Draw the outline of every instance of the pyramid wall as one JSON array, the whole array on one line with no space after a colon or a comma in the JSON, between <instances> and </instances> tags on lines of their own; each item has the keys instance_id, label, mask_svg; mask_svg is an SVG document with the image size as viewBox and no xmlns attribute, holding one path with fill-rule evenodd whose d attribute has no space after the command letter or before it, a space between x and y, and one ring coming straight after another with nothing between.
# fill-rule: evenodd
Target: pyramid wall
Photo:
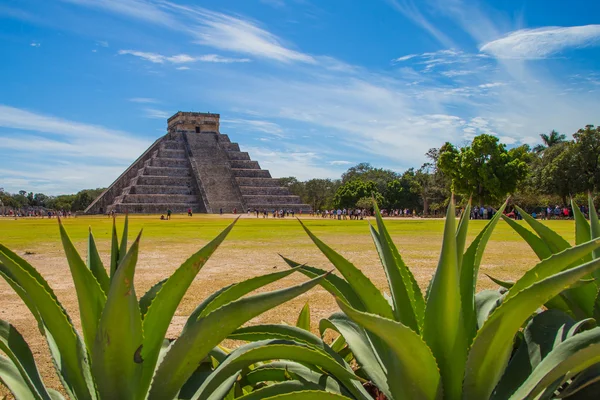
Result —
<instances>
[{"instance_id":1,"label":"pyramid wall","mask_svg":"<svg viewBox=\"0 0 600 400\"><path fill-rule=\"evenodd\" d=\"M232 143L228 136L219 132L219 114L179 112L168 120L168 133L154 143L104 192L84 211L90 214L107 213L113 211L121 213L165 213L169 209L176 213L185 212L191 208L194 212L207 213L232 212L235 208L239 213L257 209L270 211L276 209L310 211L310 206L302 203L299 197L291 194L287 188L281 186L278 179L272 178L268 170L262 169L258 162L251 160L247 152L242 152L237 143Z\"/></svg>"}]
</instances>

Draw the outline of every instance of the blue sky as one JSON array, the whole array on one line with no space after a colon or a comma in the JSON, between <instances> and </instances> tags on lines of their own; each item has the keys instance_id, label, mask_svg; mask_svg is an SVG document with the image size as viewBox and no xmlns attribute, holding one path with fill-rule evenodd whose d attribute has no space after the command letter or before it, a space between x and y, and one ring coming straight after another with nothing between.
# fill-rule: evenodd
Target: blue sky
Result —
<instances>
[{"instance_id":1,"label":"blue sky","mask_svg":"<svg viewBox=\"0 0 600 400\"><path fill-rule=\"evenodd\" d=\"M273 176L337 177L350 166L364 161L399 172L424 163L426 150L449 141L461 145L479 133L494 133L507 145L536 144L540 134L554 129L569 135L587 124L600 124L600 24L600 1L523 0L482 2L461 0L229 0L1 0L0 9L0 186L11 192L22 190L59 194L108 185L166 129L166 118L179 110L221 113L221 133L226 133L264 167L270 169Z\"/></svg>"}]
</instances>

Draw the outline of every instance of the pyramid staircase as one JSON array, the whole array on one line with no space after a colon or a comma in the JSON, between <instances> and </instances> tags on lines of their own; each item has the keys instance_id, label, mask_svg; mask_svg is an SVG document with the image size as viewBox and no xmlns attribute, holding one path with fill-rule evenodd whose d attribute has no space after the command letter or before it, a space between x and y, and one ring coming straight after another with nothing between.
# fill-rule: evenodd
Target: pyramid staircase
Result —
<instances>
[{"instance_id":1,"label":"pyramid staircase","mask_svg":"<svg viewBox=\"0 0 600 400\"><path fill-rule=\"evenodd\" d=\"M227 135L218 132L218 114L188 113L179 112L169 119L169 132L155 142L105 191L86 209L85 213L103 214L113 211L120 213L166 213L169 209L176 213L183 213L190 209L195 213L241 212L254 211L290 210L308 212L312 207L302 203L299 196L291 195L288 188L282 187L279 180L272 178L269 171L261 168L258 162L252 160L247 152L242 152L237 143L232 143ZM189 118L193 124L202 124L197 119L205 120L203 126L190 126Z\"/></svg>"}]
</instances>

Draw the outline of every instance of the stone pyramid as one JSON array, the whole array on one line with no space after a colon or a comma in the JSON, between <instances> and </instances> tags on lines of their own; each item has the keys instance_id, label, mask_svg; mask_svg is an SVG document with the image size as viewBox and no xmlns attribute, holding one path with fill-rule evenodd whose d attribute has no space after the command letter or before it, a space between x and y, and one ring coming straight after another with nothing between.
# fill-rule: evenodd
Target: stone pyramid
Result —
<instances>
[{"instance_id":1,"label":"stone pyramid","mask_svg":"<svg viewBox=\"0 0 600 400\"><path fill-rule=\"evenodd\" d=\"M219 213L221 209L228 214L235 209L239 213L257 209L270 211L276 209L310 212L310 206L302 203L299 197L291 194L287 188L281 186L279 180L272 178L268 170L261 169L257 161L251 160L248 153L240 151L239 144L231 142L228 136L219 132L219 114L187 112L179 112L168 119L168 133L157 140L94 201L84 212L91 214L107 213L113 211L121 213L165 213L170 208L174 213L185 212L190 208L197 213Z\"/></svg>"}]
</instances>

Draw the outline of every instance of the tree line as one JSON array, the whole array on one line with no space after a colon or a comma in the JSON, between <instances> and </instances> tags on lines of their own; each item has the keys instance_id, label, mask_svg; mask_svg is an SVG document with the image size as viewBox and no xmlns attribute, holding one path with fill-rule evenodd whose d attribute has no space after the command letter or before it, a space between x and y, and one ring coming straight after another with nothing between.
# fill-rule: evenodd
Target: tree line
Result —
<instances>
[{"instance_id":1,"label":"tree line","mask_svg":"<svg viewBox=\"0 0 600 400\"><path fill-rule=\"evenodd\" d=\"M0 187L0 207L12 209L18 209L22 210L34 208L42 208L52 210L60 210L76 212L85 210L105 189L104 188L90 189L82 190L75 194L68 194L53 196L40 193L29 192L22 190L17 193L9 193Z\"/></svg>"},{"instance_id":2,"label":"tree line","mask_svg":"<svg viewBox=\"0 0 600 400\"><path fill-rule=\"evenodd\" d=\"M600 126L588 125L573 134L571 139L555 131L540 135L541 143L533 147L526 144L508 149L496 136L485 134L478 135L469 143L461 147L446 142L439 148L432 148L426 153L427 161L418 168L410 168L402 173L361 163L348 169L339 179L311 179L303 182L293 177L282 178L280 182L316 210L339 208L367 208L374 197L382 208L415 210L423 214L437 213L446 207L453 192L464 204L471 196L475 205L498 206L510 195L512 202L532 210L550 205L567 205L571 195L584 201L588 192L596 192L600 186Z\"/></svg>"}]
</instances>

